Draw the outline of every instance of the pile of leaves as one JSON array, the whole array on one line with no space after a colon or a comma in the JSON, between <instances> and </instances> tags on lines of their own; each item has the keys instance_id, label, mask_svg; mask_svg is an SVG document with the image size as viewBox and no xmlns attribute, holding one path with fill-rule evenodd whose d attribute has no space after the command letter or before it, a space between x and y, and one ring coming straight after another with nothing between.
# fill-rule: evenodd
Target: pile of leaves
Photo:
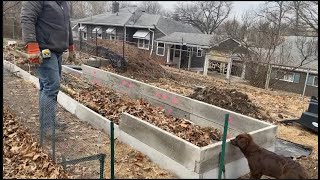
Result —
<instances>
[{"instance_id":1,"label":"pile of leaves","mask_svg":"<svg viewBox=\"0 0 320 180\"><path fill-rule=\"evenodd\" d=\"M187 120L178 118L168 115L166 115L163 109L151 106L150 104L142 100L135 100L128 97L129 96L121 95L108 88L88 83L80 82L81 80L71 75L66 75L65 73L62 83L65 86L62 90L67 93L75 99L101 115L118 124L122 113L126 112L152 124L162 129L201 147L212 143L213 140L217 141L221 140L222 134L220 130L213 127L203 128L198 125L196 125Z\"/></svg>"},{"instance_id":2,"label":"pile of leaves","mask_svg":"<svg viewBox=\"0 0 320 180\"><path fill-rule=\"evenodd\" d=\"M201 101L218 106L219 107L243 114L251 117L258 118L258 119L265 118L260 112L260 108L253 104L249 98L248 99L248 95L238 91L234 89L221 89L214 87L206 87L202 88L197 88L195 89L193 94L189 95L189 97Z\"/></svg>"},{"instance_id":3,"label":"pile of leaves","mask_svg":"<svg viewBox=\"0 0 320 180\"><path fill-rule=\"evenodd\" d=\"M147 80L148 81L155 81L160 78L171 77L170 73L169 73L159 65L164 61L160 58L155 56L150 56L149 51L139 49L135 45L125 44L125 58L128 62L127 67L127 71L120 74L129 77L143 81ZM102 46L107 48L121 56L123 55L123 44L120 42L113 41L107 40L99 40L98 43L99 46ZM114 69L110 66L104 68L108 70L109 71L114 71Z\"/></svg>"},{"instance_id":4,"label":"pile of leaves","mask_svg":"<svg viewBox=\"0 0 320 180\"><path fill-rule=\"evenodd\" d=\"M3 178L20 178L24 179L29 178L71 178L73 177L64 171L63 171L62 167L54 163L44 152L39 146L35 139L19 124L15 118L10 112L7 107L4 107L3 112L4 112L3 123L3 138L4 142L3 153Z\"/></svg>"}]
</instances>

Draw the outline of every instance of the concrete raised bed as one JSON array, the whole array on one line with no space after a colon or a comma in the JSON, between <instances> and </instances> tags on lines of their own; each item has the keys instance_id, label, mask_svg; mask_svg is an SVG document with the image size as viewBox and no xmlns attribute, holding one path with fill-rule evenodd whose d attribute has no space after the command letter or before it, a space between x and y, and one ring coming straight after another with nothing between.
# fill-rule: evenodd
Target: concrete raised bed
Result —
<instances>
[{"instance_id":1,"label":"concrete raised bed","mask_svg":"<svg viewBox=\"0 0 320 180\"><path fill-rule=\"evenodd\" d=\"M203 126L212 126L218 128L223 128L225 114L229 114L232 120L229 125L229 137L234 137L240 133L245 132L250 133L258 144L263 147L273 150L276 137L277 126L271 124L209 104L186 97L148 84L113 73L105 71L82 64L82 70L83 76L92 82L96 82L107 87L111 88L116 91L128 94L131 98L141 98L147 101L154 106L160 106L164 108L167 113L176 117L188 119L194 123ZM221 149L221 141L204 147L198 147L186 141L160 129L154 126L154 131L148 130L152 125L132 116L126 118L122 118L120 122L120 130L124 131L149 146L164 154L168 158L172 159L185 167L186 171L190 171L197 174L197 178L216 178L218 171L218 156ZM236 178L249 172L246 161L241 153L237 148L231 146L228 139L227 144L226 157L225 161L226 165L227 178ZM175 143L168 142L164 144L165 140L175 142ZM237 166L236 171L231 169ZM134 129L139 126L141 129ZM130 126L126 125L130 122ZM124 119L131 119L129 121Z\"/></svg>"},{"instance_id":2,"label":"concrete raised bed","mask_svg":"<svg viewBox=\"0 0 320 180\"><path fill-rule=\"evenodd\" d=\"M93 82L110 87L117 91L123 92L134 98L142 98L148 101L152 104L164 107L166 111L174 116L186 118L195 123L204 126L223 127L224 115L229 113L232 120L230 127L230 137L233 137L241 132L247 132L252 135L257 144L270 150L274 151L277 126L261 121L230 111L186 97L128 78L119 75L83 65L82 72L64 66L63 71L71 73L79 77L82 76L87 78ZM121 118L119 126L115 124L115 134L118 139L147 155L153 161L162 167L171 171L181 178L218 178L218 156L221 149L221 142L216 142L204 147L198 147L189 142L163 130L130 114L124 113ZM80 120L88 122L94 126L108 133L110 121L70 97L63 92L59 92L58 98L58 102L66 109L77 116ZM225 159L226 169L226 178L237 178L249 172L247 161L239 150L230 144L229 138L226 145L226 155ZM4 62L4 67L9 70L16 70L10 62ZM24 77L36 84L36 77L30 75Z\"/></svg>"}]
</instances>

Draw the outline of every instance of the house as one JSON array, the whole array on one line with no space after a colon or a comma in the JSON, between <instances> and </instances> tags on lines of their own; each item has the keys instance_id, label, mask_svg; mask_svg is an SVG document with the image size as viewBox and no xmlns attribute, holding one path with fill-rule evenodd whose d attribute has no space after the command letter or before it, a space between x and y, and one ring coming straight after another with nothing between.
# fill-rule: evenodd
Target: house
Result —
<instances>
[{"instance_id":1,"label":"house","mask_svg":"<svg viewBox=\"0 0 320 180\"><path fill-rule=\"evenodd\" d=\"M278 89L305 95L308 96L314 96L318 97L318 37L287 36L286 36L283 43L277 47L276 51L276 55L272 62L272 69L270 83L270 88Z\"/></svg>"},{"instance_id":2,"label":"house","mask_svg":"<svg viewBox=\"0 0 320 180\"><path fill-rule=\"evenodd\" d=\"M254 56L256 52L252 49L247 47L240 42L232 38L222 38L222 40L217 40L216 35L212 35L193 33L186 33L176 32L166 36L156 39L157 45L157 53L167 57L167 64L176 64L178 68L184 68L193 71L199 71L206 75L215 71L222 74L226 74L227 80L231 76L235 76L244 79L249 79L251 67L247 67L247 62L252 61L246 54L250 54ZM276 49L270 63L271 67L271 77L269 83L269 88L282 90L302 94L308 96L314 96L318 97L318 55L317 38L310 37L289 36L283 37L283 41ZM264 87L267 77L267 72L262 77L261 81ZM257 60L256 65L259 64L267 68L266 64ZM303 64L301 63L304 58Z\"/></svg>"},{"instance_id":3,"label":"house","mask_svg":"<svg viewBox=\"0 0 320 180\"><path fill-rule=\"evenodd\" d=\"M139 48L150 52L162 57L167 60L167 65L174 65L179 68L184 68L189 70L193 70L206 73L208 68L205 68L205 60L208 51L211 47L211 42L213 35L204 34L199 30L190 25L167 18L160 15L149 14L136 7L131 7L119 9L119 3L113 2L112 12L109 12L93 16L72 21L74 38L84 41L96 38L114 40L124 40L127 42L134 44Z\"/></svg>"},{"instance_id":4,"label":"house","mask_svg":"<svg viewBox=\"0 0 320 180\"><path fill-rule=\"evenodd\" d=\"M193 33L175 32L171 34L157 39L156 38L157 47L156 54L161 56L165 56L167 60L167 64L173 64L180 68L184 68L189 70L196 69L203 71L205 61L205 57L207 53L207 50L211 47L210 42L212 35L197 33Z\"/></svg>"},{"instance_id":5,"label":"house","mask_svg":"<svg viewBox=\"0 0 320 180\"><path fill-rule=\"evenodd\" d=\"M175 32L180 32L201 33L199 30L190 25L185 24L180 22L169 19L159 15L150 14L146 13L139 8L135 7L131 7L119 9L119 2L113 2L112 7L112 12L109 12L73 21L72 24L75 24L72 29L73 29L76 39L77 33L81 40L86 40L94 38L106 39L113 40L123 40L136 44L138 48L146 50L156 54L156 46L154 40L161 37L169 35Z\"/></svg>"},{"instance_id":6,"label":"house","mask_svg":"<svg viewBox=\"0 0 320 180\"><path fill-rule=\"evenodd\" d=\"M277 46L273 55L271 58L270 67L270 79L268 84L268 88L277 89L309 96L314 96L318 97L318 37L287 36L283 36L281 44ZM258 71L266 73L260 77L262 87L264 87L268 78L268 66L263 60L267 55L268 50L264 49L260 52L259 59L254 60L250 67L248 63L253 60L248 57L242 56L245 54L249 54L253 56L257 55L257 51L250 48L246 48L239 42L233 39L228 38L212 47L208 57L209 61L208 69L213 71L217 70L221 73L229 75L225 72L230 68L230 75L236 76L248 80L252 74L250 71L254 70L254 74L256 68L263 67Z\"/></svg>"},{"instance_id":7,"label":"house","mask_svg":"<svg viewBox=\"0 0 320 180\"><path fill-rule=\"evenodd\" d=\"M176 67L193 71L202 72L206 75L211 72L216 70L218 65L218 71L221 72L226 73L230 57L234 62L240 60L236 53L249 51L243 47L241 43L232 38L225 38L221 40L215 39L216 35L203 34L197 33L188 33L176 32L166 36L156 39L157 45L157 55L166 56L167 64L172 64L176 65ZM230 70L235 68L235 66L230 66Z\"/></svg>"}]
</instances>

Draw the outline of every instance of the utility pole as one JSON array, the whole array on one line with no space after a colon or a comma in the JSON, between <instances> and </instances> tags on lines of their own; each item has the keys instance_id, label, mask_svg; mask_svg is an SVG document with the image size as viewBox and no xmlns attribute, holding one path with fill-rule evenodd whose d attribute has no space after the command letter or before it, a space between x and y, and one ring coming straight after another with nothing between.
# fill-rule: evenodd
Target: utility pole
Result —
<instances>
[{"instance_id":1,"label":"utility pole","mask_svg":"<svg viewBox=\"0 0 320 180\"><path fill-rule=\"evenodd\" d=\"M98 40L98 29L96 29L96 56L98 56L98 49L97 48L98 44L97 40L98 42L97 38Z\"/></svg>"},{"instance_id":2,"label":"utility pole","mask_svg":"<svg viewBox=\"0 0 320 180\"><path fill-rule=\"evenodd\" d=\"M124 24L124 31L123 44L123 58L125 58L125 48L126 34L126 28Z\"/></svg>"},{"instance_id":3,"label":"utility pole","mask_svg":"<svg viewBox=\"0 0 320 180\"><path fill-rule=\"evenodd\" d=\"M182 49L183 45L183 39L182 37L182 42L180 48L179 62L178 64L179 68L179 71L180 73L181 63Z\"/></svg>"},{"instance_id":4,"label":"utility pole","mask_svg":"<svg viewBox=\"0 0 320 180\"><path fill-rule=\"evenodd\" d=\"M227 67L227 76L226 74L227 83L230 84L231 80L231 76L232 62L232 53L230 52L228 53L229 59L229 61Z\"/></svg>"},{"instance_id":5,"label":"utility pole","mask_svg":"<svg viewBox=\"0 0 320 180\"><path fill-rule=\"evenodd\" d=\"M269 62L268 64L267 77L266 78L265 89L268 90L269 89L269 85L271 76L272 66Z\"/></svg>"},{"instance_id":6,"label":"utility pole","mask_svg":"<svg viewBox=\"0 0 320 180\"><path fill-rule=\"evenodd\" d=\"M310 69L309 67L307 73L306 77L303 91L302 95L302 99L304 99L305 92L306 88L309 75L310 71Z\"/></svg>"}]
</instances>

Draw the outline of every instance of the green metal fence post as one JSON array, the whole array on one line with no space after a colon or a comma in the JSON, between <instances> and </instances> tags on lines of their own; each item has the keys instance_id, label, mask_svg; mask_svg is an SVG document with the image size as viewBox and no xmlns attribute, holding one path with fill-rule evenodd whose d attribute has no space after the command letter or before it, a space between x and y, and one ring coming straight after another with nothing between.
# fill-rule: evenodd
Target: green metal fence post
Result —
<instances>
[{"instance_id":1,"label":"green metal fence post","mask_svg":"<svg viewBox=\"0 0 320 180\"><path fill-rule=\"evenodd\" d=\"M110 147L111 152L110 156L111 154L110 167L110 171L111 175L110 178L113 179L114 179L114 123L112 122L110 122Z\"/></svg>"},{"instance_id":2,"label":"green metal fence post","mask_svg":"<svg viewBox=\"0 0 320 180\"><path fill-rule=\"evenodd\" d=\"M225 149L226 139L228 127L228 124L229 114L226 114L225 117L224 129L222 141L222 148L221 155L219 161L219 170L218 179L221 179L222 173L224 166Z\"/></svg>"}]
</instances>

